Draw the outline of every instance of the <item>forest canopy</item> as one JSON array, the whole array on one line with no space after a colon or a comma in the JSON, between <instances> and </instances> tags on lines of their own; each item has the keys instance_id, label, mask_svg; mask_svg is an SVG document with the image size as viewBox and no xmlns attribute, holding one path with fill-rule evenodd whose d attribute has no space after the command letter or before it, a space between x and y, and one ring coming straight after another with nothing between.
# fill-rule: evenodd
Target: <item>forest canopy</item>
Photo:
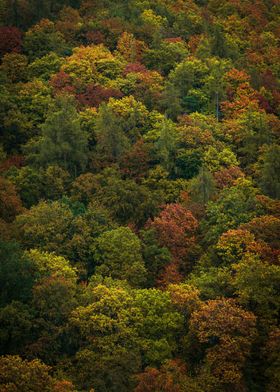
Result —
<instances>
[{"instance_id":1,"label":"forest canopy","mask_svg":"<svg viewBox=\"0 0 280 392\"><path fill-rule=\"evenodd\" d=\"M280 95L279 91L280 75L280 6L278 0L117 0L0 0L0 374L0 392L279 392L280 377Z\"/></svg>"}]
</instances>

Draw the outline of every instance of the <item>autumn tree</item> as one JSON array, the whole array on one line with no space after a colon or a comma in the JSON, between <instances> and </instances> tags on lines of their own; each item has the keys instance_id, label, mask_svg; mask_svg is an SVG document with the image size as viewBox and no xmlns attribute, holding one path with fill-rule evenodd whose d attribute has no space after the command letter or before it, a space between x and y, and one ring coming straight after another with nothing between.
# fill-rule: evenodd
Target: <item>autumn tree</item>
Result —
<instances>
[{"instance_id":1,"label":"autumn tree","mask_svg":"<svg viewBox=\"0 0 280 392\"><path fill-rule=\"evenodd\" d=\"M0 54L1 58L5 53L13 52L17 53L21 51L22 41L22 34L20 30L17 27L13 26L1 26L0 30L0 34L2 38L0 48Z\"/></svg>"},{"instance_id":2,"label":"autumn tree","mask_svg":"<svg viewBox=\"0 0 280 392\"><path fill-rule=\"evenodd\" d=\"M0 386L3 391L14 391L19 390L23 392L31 391L36 392L42 391L44 392L59 391L70 392L74 391L73 385L71 383L65 382L66 386L68 383L68 389L64 388L58 389L59 382L50 375L51 368L37 359L31 361L23 360L22 357L9 355L0 358Z\"/></svg>"},{"instance_id":3,"label":"autumn tree","mask_svg":"<svg viewBox=\"0 0 280 392\"><path fill-rule=\"evenodd\" d=\"M23 211L21 200L17 193L15 186L11 182L4 178L0 176L0 218L4 219L5 221L10 222L14 220L15 216Z\"/></svg>"},{"instance_id":4,"label":"autumn tree","mask_svg":"<svg viewBox=\"0 0 280 392\"><path fill-rule=\"evenodd\" d=\"M216 388L221 388L224 390L239 390L244 387L244 369L246 361L250 353L251 346L256 335L255 325L257 320L254 314L239 307L232 300L222 299L207 302L202 304L200 309L194 312L191 317L190 324L190 333L196 336L200 344L204 347L205 353L204 362L203 366L208 367L210 371L214 376L216 380Z\"/></svg>"},{"instance_id":5,"label":"autumn tree","mask_svg":"<svg viewBox=\"0 0 280 392\"><path fill-rule=\"evenodd\" d=\"M138 386L133 391L137 392L202 392L202 388L197 381L187 374L187 367L182 361L178 360L173 360L167 361L162 365L160 369L155 368L147 367L144 372L137 375Z\"/></svg>"},{"instance_id":6,"label":"autumn tree","mask_svg":"<svg viewBox=\"0 0 280 392\"><path fill-rule=\"evenodd\" d=\"M192 213L179 204L168 204L156 218L150 224L156 231L160 242L162 246L166 246L170 251L173 257L180 260L185 258L190 248L195 242L195 232L198 225L197 220L193 217Z\"/></svg>"}]
</instances>

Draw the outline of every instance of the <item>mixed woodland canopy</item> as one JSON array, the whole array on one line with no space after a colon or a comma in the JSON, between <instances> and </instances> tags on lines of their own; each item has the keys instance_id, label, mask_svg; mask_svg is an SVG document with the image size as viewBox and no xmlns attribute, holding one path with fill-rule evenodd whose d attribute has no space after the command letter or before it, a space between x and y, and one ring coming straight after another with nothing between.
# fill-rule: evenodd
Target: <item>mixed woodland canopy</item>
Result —
<instances>
[{"instance_id":1,"label":"mixed woodland canopy","mask_svg":"<svg viewBox=\"0 0 280 392\"><path fill-rule=\"evenodd\" d=\"M280 2L275 0L0 0L0 392L278 392L280 383L280 93Z\"/></svg>"}]
</instances>

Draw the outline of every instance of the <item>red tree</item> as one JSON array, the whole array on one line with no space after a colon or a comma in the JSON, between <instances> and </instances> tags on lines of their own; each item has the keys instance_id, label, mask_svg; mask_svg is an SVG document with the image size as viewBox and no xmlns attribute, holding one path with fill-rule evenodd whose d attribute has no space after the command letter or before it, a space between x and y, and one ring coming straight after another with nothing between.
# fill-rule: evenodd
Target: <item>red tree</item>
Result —
<instances>
[{"instance_id":1,"label":"red tree","mask_svg":"<svg viewBox=\"0 0 280 392\"><path fill-rule=\"evenodd\" d=\"M108 102L111 97L117 98L121 98L123 95L119 90L112 88L106 88L99 85L91 84L89 84L86 88L85 92L77 94L76 96L78 101L84 106L97 107L103 102Z\"/></svg>"},{"instance_id":2,"label":"red tree","mask_svg":"<svg viewBox=\"0 0 280 392\"><path fill-rule=\"evenodd\" d=\"M191 212L178 203L175 203L166 205L160 215L151 222L148 225L156 230L160 244L168 248L172 256L172 260L171 264L167 265L163 273L158 280L158 284L163 287L171 283L176 283L182 280L181 270L189 270L189 263L187 257L196 240L195 233L198 227L198 222Z\"/></svg>"},{"instance_id":3,"label":"red tree","mask_svg":"<svg viewBox=\"0 0 280 392\"><path fill-rule=\"evenodd\" d=\"M195 233L198 226L198 222L191 212L178 203L173 203L165 206L165 207L158 217L155 218L151 225L156 230L160 242L162 246L166 246L170 251L173 257L178 260L186 257L189 249L195 242Z\"/></svg>"},{"instance_id":4,"label":"red tree","mask_svg":"<svg viewBox=\"0 0 280 392\"><path fill-rule=\"evenodd\" d=\"M22 34L18 28L14 27L3 26L1 27L0 28L0 38L1 36L0 45L0 56L2 57L5 53L12 52L19 52L21 51L22 41Z\"/></svg>"}]
</instances>

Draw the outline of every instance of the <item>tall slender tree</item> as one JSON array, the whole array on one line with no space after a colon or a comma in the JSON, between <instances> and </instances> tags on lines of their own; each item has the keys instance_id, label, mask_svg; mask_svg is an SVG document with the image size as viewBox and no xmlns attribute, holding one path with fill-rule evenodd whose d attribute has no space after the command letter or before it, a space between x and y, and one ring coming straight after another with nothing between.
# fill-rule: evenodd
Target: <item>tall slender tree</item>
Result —
<instances>
[{"instance_id":1,"label":"tall slender tree","mask_svg":"<svg viewBox=\"0 0 280 392\"><path fill-rule=\"evenodd\" d=\"M57 164L76 176L78 172L83 170L87 162L87 156L88 138L86 133L81 130L79 119L79 116L74 105L72 98L68 96L61 96L57 98L54 106L50 112L45 123L42 125L42 139L39 148L39 162L47 166L50 164Z\"/></svg>"}]
</instances>

